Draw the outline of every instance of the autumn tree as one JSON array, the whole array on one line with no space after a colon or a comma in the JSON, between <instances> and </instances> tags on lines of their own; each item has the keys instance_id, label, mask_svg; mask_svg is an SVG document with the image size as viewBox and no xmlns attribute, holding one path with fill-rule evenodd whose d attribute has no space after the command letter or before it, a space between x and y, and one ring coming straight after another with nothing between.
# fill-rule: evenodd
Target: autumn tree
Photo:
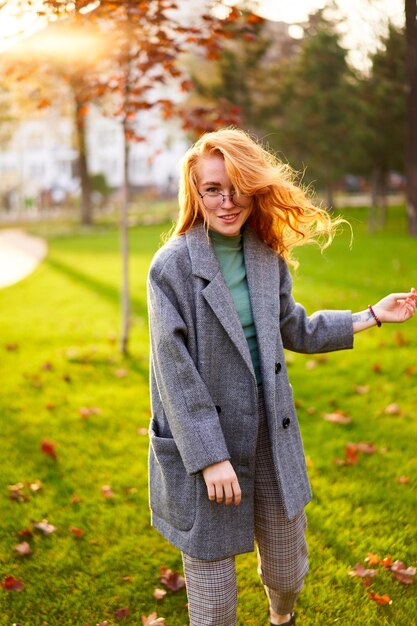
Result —
<instances>
[{"instance_id":1,"label":"autumn tree","mask_svg":"<svg viewBox=\"0 0 417 626\"><path fill-rule=\"evenodd\" d=\"M222 48L221 42L228 25L237 21L240 12L235 8L228 8L225 19L216 18L209 10L213 3L209 2L201 3L206 9L198 26L184 25L181 21L180 4L171 0L103 0L99 3L88 0L44 0L44 11L76 22L78 26L86 23L95 25L106 37L110 44L106 54L90 75L85 75L84 79L90 87L90 94L85 90L84 106L88 106L88 100L101 104L101 110L119 121L123 130L124 144L124 172L120 210L120 227L123 264L123 283L121 294L123 315L121 339L122 353L127 353L129 331L128 228L128 168L130 147L134 142L146 140L140 128L140 112L158 109L164 119L183 112L188 127L200 120L203 111L192 114L179 106L175 94L180 90L188 90L192 85L177 62L190 47L201 46L208 58L218 58ZM229 121L217 111L213 121L218 125ZM251 13L246 17L250 29ZM172 92L166 90L171 84Z\"/></svg>"},{"instance_id":2,"label":"autumn tree","mask_svg":"<svg viewBox=\"0 0 417 626\"><path fill-rule=\"evenodd\" d=\"M406 151L405 149L406 161L407 197L408 230L410 235L417 236L417 0L405 0L406 30Z\"/></svg>"}]
</instances>

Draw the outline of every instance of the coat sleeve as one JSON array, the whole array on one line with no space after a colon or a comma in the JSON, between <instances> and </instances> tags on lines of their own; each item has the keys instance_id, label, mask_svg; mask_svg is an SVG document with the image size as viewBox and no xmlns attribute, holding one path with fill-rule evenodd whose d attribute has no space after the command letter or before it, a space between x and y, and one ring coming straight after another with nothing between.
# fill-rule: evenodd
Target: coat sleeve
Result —
<instances>
[{"instance_id":1,"label":"coat sleeve","mask_svg":"<svg viewBox=\"0 0 417 626\"><path fill-rule=\"evenodd\" d=\"M295 352L310 353L326 352L353 348L353 330L352 313L348 310L325 310L319 311L308 317L305 310L300 304L295 302L292 296L292 279L286 263L281 257L280 259L280 330L284 347Z\"/></svg>"},{"instance_id":2,"label":"coat sleeve","mask_svg":"<svg viewBox=\"0 0 417 626\"><path fill-rule=\"evenodd\" d=\"M205 383L202 379L187 347L187 326L176 305L161 286L160 281L150 275L148 281L148 304L151 347L151 383L155 388L153 392L158 394L161 403L174 439L187 472L193 474L214 463L230 459L216 408Z\"/></svg>"}]
</instances>

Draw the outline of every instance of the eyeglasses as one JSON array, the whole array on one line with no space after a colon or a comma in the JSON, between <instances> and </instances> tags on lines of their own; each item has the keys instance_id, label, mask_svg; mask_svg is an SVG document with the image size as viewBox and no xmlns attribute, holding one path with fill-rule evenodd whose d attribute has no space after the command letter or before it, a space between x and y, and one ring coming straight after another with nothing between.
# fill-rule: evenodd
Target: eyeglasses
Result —
<instances>
[{"instance_id":1,"label":"eyeglasses","mask_svg":"<svg viewBox=\"0 0 417 626\"><path fill-rule=\"evenodd\" d=\"M235 206L241 207L245 207L249 206L252 200L252 196L241 194L234 191L230 194L224 194L220 192L214 191L209 191L203 194L198 192L203 202L204 206L208 209L216 209L222 206L228 196Z\"/></svg>"}]
</instances>

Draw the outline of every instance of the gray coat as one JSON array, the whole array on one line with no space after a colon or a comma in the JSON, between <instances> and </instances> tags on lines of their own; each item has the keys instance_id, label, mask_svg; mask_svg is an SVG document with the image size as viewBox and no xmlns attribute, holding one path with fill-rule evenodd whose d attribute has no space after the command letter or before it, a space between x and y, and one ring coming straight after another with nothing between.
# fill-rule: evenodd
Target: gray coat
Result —
<instances>
[{"instance_id":1,"label":"gray coat","mask_svg":"<svg viewBox=\"0 0 417 626\"><path fill-rule=\"evenodd\" d=\"M148 295L151 344L151 389L152 417L150 430L149 483L153 526L174 545L191 556L211 560L254 550L254 458L257 434L257 384L246 338L214 252L207 238L203 225L199 224L182 236L170 241L157 252L151 264L148 281ZM248 284L259 350L267 417L270 433L277 476L287 516L291 520L312 499L303 450L284 355L284 348L299 352L314 353L350 348L354 345L351 311L322 311L308 317L303 307L294 302L291 293L291 276L283 259L259 240L255 232L248 227L244 229L243 245ZM201 470L208 465L230 459L237 474L242 491L242 502L238 507L209 501Z\"/></svg>"}]
</instances>

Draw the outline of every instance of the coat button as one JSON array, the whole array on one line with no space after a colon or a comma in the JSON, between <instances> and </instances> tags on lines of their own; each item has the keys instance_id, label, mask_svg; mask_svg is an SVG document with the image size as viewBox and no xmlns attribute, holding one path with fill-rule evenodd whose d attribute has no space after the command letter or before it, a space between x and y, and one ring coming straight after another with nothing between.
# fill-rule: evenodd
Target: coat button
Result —
<instances>
[{"instance_id":1,"label":"coat button","mask_svg":"<svg viewBox=\"0 0 417 626\"><path fill-rule=\"evenodd\" d=\"M289 427L291 421L289 417L287 417L282 420L282 426L285 430L286 429Z\"/></svg>"},{"instance_id":2,"label":"coat button","mask_svg":"<svg viewBox=\"0 0 417 626\"><path fill-rule=\"evenodd\" d=\"M219 405L215 405L215 408L218 414L220 414L222 409L221 408Z\"/></svg>"},{"instance_id":3,"label":"coat button","mask_svg":"<svg viewBox=\"0 0 417 626\"><path fill-rule=\"evenodd\" d=\"M281 371L282 367L282 366L280 362L276 362L275 365L275 374L277 374Z\"/></svg>"}]
</instances>

